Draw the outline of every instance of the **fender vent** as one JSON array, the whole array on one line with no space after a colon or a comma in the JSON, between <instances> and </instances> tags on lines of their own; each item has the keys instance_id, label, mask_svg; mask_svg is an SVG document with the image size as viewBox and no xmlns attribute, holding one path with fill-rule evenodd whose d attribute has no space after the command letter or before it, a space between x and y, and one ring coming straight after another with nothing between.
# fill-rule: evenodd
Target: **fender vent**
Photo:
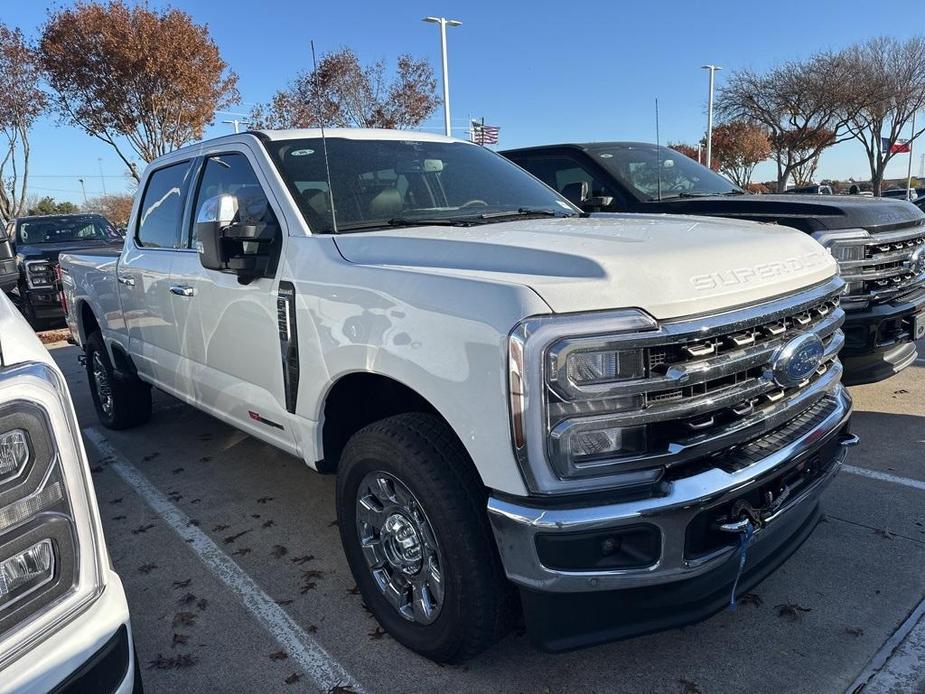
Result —
<instances>
[{"instance_id":1,"label":"fender vent","mask_svg":"<svg viewBox=\"0 0 925 694\"><path fill-rule=\"evenodd\" d=\"M298 339L295 304L295 288L291 282L280 282L277 297L277 321L281 352L286 408L288 412L294 413L296 409L299 380L299 362Z\"/></svg>"}]
</instances>

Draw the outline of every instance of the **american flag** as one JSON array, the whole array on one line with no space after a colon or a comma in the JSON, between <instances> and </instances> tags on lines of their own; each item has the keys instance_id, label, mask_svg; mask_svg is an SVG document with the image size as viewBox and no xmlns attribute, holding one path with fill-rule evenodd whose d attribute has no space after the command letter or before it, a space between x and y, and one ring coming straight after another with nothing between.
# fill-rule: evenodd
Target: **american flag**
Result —
<instances>
[{"instance_id":1,"label":"american flag","mask_svg":"<svg viewBox=\"0 0 925 694\"><path fill-rule=\"evenodd\" d=\"M481 145L496 145L499 141L499 137L500 127L488 125L478 121L473 120L469 123L472 135L472 142Z\"/></svg>"}]
</instances>

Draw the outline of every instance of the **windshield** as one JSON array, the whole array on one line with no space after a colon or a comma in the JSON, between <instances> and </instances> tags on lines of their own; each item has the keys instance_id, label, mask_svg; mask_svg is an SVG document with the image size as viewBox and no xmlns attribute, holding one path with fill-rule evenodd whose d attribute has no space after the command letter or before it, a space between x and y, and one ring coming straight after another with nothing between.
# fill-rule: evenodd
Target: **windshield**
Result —
<instances>
[{"instance_id":1,"label":"windshield","mask_svg":"<svg viewBox=\"0 0 925 694\"><path fill-rule=\"evenodd\" d=\"M366 229L434 224L461 225L492 222L515 216L540 215L576 215L580 212L559 195L504 158L482 147L460 142L431 142L411 140L381 140L328 138L327 147L337 232ZM313 232L334 232L322 141L318 138L266 142L267 147Z\"/></svg>"},{"instance_id":2,"label":"windshield","mask_svg":"<svg viewBox=\"0 0 925 694\"><path fill-rule=\"evenodd\" d=\"M116 230L106 219L99 217L48 216L44 217L20 220L17 224L16 231L17 242L21 244L33 244L71 242L96 241L113 242L121 239Z\"/></svg>"},{"instance_id":3,"label":"windshield","mask_svg":"<svg viewBox=\"0 0 925 694\"><path fill-rule=\"evenodd\" d=\"M740 193L744 192L725 178L683 154L666 147L644 144L610 145L589 150L588 154L610 173L644 201L683 197Z\"/></svg>"}]
</instances>

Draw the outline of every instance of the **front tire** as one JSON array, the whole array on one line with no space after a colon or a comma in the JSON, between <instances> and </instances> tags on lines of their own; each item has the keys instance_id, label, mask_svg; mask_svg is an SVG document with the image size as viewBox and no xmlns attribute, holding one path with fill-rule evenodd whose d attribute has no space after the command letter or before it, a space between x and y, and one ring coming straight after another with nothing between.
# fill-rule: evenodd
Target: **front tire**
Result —
<instances>
[{"instance_id":1,"label":"front tire","mask_svg":"<svg viewBox=\"0 0 925 694\"><path fill-rule=\"evenodd\" d=\"M95 409L100 421L105 427L116 430L129 428L147 422L151 415L152 403L150 386L132 375L116 373L113 367L100 332L94 332L87 340L85 349L87 376Z\"/></svg>"},{"instance_id":2,"label":"front tire","mask_svg":"<svg viewBox=\"0 0 925 694\"><path fill-rule=\"evenodd\" d=\"M340 460L337 485L337 503L339 527L347 559L364 601L384 629L401 644L437 662L461 662L480 652L502 637L511 624L513 588L504 576L485 510L486 494L460 442L446 424L431 414L411 413L390 417L363 428L350 439Z\"/></svg>"}]
</instances>

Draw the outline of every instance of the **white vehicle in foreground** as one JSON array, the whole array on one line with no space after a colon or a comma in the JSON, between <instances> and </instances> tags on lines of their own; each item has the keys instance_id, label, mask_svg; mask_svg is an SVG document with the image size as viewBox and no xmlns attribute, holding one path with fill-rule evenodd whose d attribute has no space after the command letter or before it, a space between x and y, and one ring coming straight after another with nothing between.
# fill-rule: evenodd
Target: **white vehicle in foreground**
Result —
<instances>
[{"instance_id":1,"label":"white vehicle in foreground","mask_svg":"<svg viewBox=\"0 0 925 694\"><path fill-rule=\"evenodd\" d=\"M113 569L106 549L86 456L65 380L34 332L5 296L0 296L0 692L141 692L141 682L137 672L127 604L121 581Z\"/></svg>"},{"instance_id":2,"label":"white vehicle in foreground","mask_svg":"<svg viewBox=\"0 0 925 694\"><path fill-rule=\"evenodd\" d=\"M60 260L70 328L86 351L89 380L101 422L116 429L141 424L149 417L152 385L302 459L312 468L337 474L337 511L344 550L365 602L388 632L403 644L437 661L460 661L499 639L521 606L534 643L557 651L704 619L777 567L812 530L819 516L818 497L844 457L851 403L839 382L843 286L831 256L802 232L748 222L650 215L583 218L575 206L522 170L483 147L442 137L406 132L349 130L303 131L242 133L187 147L152 162L142 179L122 254L66 254ZM747 551L744 575L739 575L741 551Z\"/></svg>"}]
</instances>

